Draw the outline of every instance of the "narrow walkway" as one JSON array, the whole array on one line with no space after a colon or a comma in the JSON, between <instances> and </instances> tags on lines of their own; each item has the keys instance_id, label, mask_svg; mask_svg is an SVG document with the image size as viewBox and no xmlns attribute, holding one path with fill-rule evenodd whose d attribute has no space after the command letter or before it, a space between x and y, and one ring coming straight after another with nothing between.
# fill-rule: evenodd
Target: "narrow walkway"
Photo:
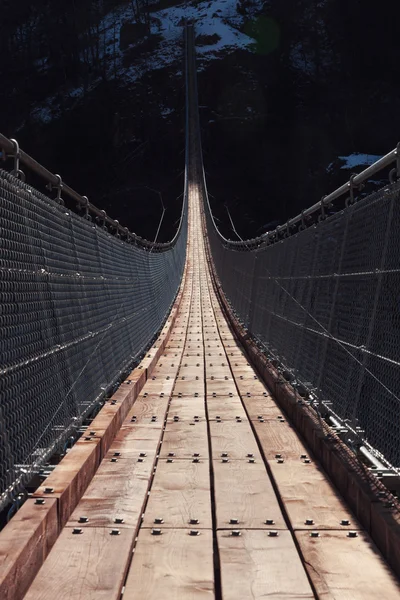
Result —
<instances>
[{"instance_id":1,"label":"narrow walkway","mask_svg":"<svg viewBox=\"0 0 400 600\"><path fill-rule=\"evenodd\" d=\"M121 596L125 600L196 600L201 598L233 600L324 598L371 600L381 596L387 600L399 598L399 588L378 553L284 417L250 365L227 324L213 288L206 258L200 212L200 190L193 181L189 190L189 221L188 266L182 303L169 343L84 495L26 595L26 600L118 600Z\"/></svg>"}]
</instances>

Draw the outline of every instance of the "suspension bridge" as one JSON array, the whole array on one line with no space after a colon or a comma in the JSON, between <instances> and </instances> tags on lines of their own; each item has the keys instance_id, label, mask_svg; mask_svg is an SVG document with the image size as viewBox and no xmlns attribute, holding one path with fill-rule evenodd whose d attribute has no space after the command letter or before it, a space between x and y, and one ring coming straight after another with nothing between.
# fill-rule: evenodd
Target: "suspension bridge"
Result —
<instances>
[{"instance_id":1,"label":"suspension bridge","mask_svg":"<svg viewBox=\"0 0 400 600\"><path fill-rule=\"evenodd\" d=\"M400 153L396 150L285 225L254 240L227 241L217 229L208 199L201 149L193 25L185 28L186 84L186 159L184 199L178 231L170 244L148 243L119 224L19 149L17 142L0 136L1 153L15 162L13 172L0 171L0 321L1 325L0 432L0 507L3 515L0 536L0 597L5 600L118 600L192 599L240 600L268 598L398 599L400 595L400 505L397 498L400 449L398 334L399 257L398 242ZM357 197L359 184L392 165L387 186L372 195ZM24 164L57 190L55 201L24 182ZM83 217L68 209L62 200L68 197L80 205Z\"/></svg>"}]
</instances>

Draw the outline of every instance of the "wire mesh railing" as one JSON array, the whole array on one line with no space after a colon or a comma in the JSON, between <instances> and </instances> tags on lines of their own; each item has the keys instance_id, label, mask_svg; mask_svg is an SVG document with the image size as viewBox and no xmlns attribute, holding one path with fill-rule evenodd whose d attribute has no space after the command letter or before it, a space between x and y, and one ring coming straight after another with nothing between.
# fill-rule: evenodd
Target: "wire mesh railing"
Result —
<instances>
[{"instance_id":1,"label":"wire mesh railing","mask_svg":"<svg viewBox=\"0 0 400 600\"><path fill-rule=\"evenodd\" d=\"M27 480L35 469L79 427L85 417L99 402L127 368L139 359L167 317L180 283L186 255L187 211L183 211L179 232L169 250L154 252L123 241L43 195L6 172L0 170L0 331L0 506Z\"/></svg>"},{"instance_id":2,"label":"wire mesh railing","mask_svg":"<svg viewBox=\"0 0 400 600\"><path fill-rule=\"evenodd\" d=\"M294 380L312 391L315 398L329 406L342 419L354 424L363 437L393 465L400 468L400 254L399 237L400 215L400 184L391 184L384 189L305 229L269 245L261 245L257 248L246 247L246 242L234 243L225 240L217 230L208 203L206 214L212 256L220 283L234 312L253 337L292 374Z\"/></svg>"}]
</instances>

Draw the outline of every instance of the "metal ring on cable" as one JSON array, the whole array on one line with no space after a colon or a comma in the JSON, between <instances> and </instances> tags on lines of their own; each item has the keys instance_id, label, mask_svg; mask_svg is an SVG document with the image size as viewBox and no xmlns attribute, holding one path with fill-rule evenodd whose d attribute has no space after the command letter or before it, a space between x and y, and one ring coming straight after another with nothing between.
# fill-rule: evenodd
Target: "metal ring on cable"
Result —
<instances>
[{"instance_id":1,"label":"metal ring on cable","mask_svg":"<svg viewBox=\"0 0 400 600\"><path fill-rule=\"evenodd\" d=\"M107 214L105 210L101 210L102 219L102 223L101 225L102 229L107 230L106 222L107 216Z\"/></svg>"},{"instance_id":2,"label":"metal ring on cable","mask_svg":"<svg viewBox=\"0 0 400 600\"><path fill-rule=\"evenodd\" d=\"M119 229L119 222L118 220L114 220L115 236L115 237L120 238Z\"/></svg>"},{"instance_id":3,"label":"metal ring on cable","mask_svg":"<svg viewBox=\"0 0 400 600\"><path fill-rule=\"evenodd\" d=\"M321 213L318 217L318 222L320 222L326 219L325 206L324 200L326 197L326 195L322 197L321 202L320 200Z\"/></svg>"},{"instance_id":4,"label":"metal ring on cable","mask_svg":"<svg viewBox=\"0 0 400 600\"><path fill-rule=\"evenodd\" d=\"M24 172L20 169L20 152L19 143L14 139L10 139L10 140L13 145L13 154L9 155L10 156L14 158L14 168L12 172L11 170L11 174L17 178L23 180L21 181L25 182L25 176Z\"/></svg>"},{"instance_id":5,"label":"metal ring on cable","mask_svg":"<svg viewBox=\"0 0 400 600\"><path fill-rule=\"evenodd\" d=\"M286 226L286 230L283 236L286 239L291 236L290 235L289 221L287 221Z\"/></svg>"},{"instance_id":6,"label":"metal ring on cable","mask_svg":"<svg viewBox=\"0 0 400 600\"><path fill-rule=\"evenodd\" d=\"M57 194L55 199L60 205L64 205L64 202L61 196L62 188L63 190L63 184L61 176L59 174L55 174L56 180L57 178L57 182L56 186L52 186L55 187L57 190Z\"/></svg>"},{"instance_id":7,"label":"metal ring on cable","mask_svg":"<svg viewBox=\"0 0 400 600\"><path fill-rule=\"evenodd\" d=\"M92 219L91 215L89 213L89 200L87 196L82 196L85 202L84 207L85 213L83 216L86 220L91 221Z\"/></svg>"}]
</instances>

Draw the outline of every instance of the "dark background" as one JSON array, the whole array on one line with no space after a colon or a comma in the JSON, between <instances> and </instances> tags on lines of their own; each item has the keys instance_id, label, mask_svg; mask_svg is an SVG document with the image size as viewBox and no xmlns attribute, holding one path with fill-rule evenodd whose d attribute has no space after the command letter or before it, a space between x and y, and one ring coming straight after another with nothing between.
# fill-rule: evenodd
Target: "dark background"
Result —
<instances>
[{"instance_id":1,"label":"dark background","mask_svg":"<svg viewBox=\"0 0 400 600\"><path fill-rule=\"evenodd\" d=\"M385 155L400 139L399 33L400 3L365 0L271 0L255 7L251 1L237 3L240 24L234 25L255 39L251 51L221 52L219 59L208 62L199 74L199 95L205 166L213 208L225 234L234 239L227 216L227 205L241 237L255 236L299 212L348 179L350 172L342 171L336 157L356 152ZM153 240L162 210L160 195L167 210L159 240L171 239L180 213L184 162L184 114L183 63L148 72L135 83L127 84L112 68L114 46L102 52L101 16L124 3L110 0L40 0L0 1L0 132L19 140L21 147L102 209L140 235ZM167 0L154 4L139 0L132 3L132 18L114 39L125 52L125 60L131 64L163 43L157 35L148 35L155 11L178 2ZM59 95L60 112L50 123L40 123L31 112L34 106L54 93ZM84 98L74 103L65 100L63 90L71 83L85 87ZM37 65L41 56L48 56L46 72ZM163 105L173 110L166 118L160 110ZM92 89L91 84L97 77L101 81ZM335 168L326 171L332 161Z\"/></svg>"}]
</instances>

